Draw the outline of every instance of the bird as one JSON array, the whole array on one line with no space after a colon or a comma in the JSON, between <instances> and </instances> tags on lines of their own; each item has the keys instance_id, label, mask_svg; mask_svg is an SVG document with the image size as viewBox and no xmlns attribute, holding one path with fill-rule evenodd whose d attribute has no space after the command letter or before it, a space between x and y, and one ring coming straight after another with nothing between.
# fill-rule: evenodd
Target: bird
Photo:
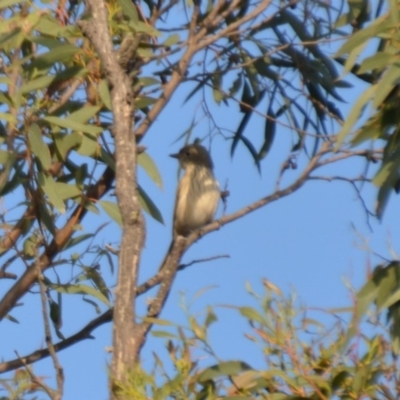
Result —
<instances>
[{"instance_id":1,"label":"bird","mask_svg":"<svg viewBox=\"0 0 400 400\"><path fill-rule=\"evenodd\" d=\"M185 172L178 184L176 195L173 222L173 236L188 236L191 232L204 226L212 221L216 213L221 195L218 181L215 179L213 171L213 163L210 155L206 148L196 142L185 146L177 154L170 154L170 157L176 158L179 162L180 166Z\"/></svg>"}]
</instances>

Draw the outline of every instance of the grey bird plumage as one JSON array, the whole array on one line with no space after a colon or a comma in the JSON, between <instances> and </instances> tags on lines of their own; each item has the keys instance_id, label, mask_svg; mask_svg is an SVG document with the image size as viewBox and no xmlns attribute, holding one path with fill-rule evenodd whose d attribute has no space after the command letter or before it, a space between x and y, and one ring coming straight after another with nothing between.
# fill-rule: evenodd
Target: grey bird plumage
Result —
<instances>
[{"instance_id":1,"label":"grey bird plumage","mask_svg":"<svg viewBox=\"0 0 400 400\"><path fill-rule=\"evenodd\" d=\"M220 191L218 183L213 174L213 165L212 160L207 150L202 146L198 144L193 144L183 147L178 153L169 155L179 160L181 168L184 169L184 174L180 180L177 188L174 215L174 223L173 230L174 237L177 235L188 236L192 231L210 223L213 219L217 209L220 197Z\"/></svg>"}]
</instances>

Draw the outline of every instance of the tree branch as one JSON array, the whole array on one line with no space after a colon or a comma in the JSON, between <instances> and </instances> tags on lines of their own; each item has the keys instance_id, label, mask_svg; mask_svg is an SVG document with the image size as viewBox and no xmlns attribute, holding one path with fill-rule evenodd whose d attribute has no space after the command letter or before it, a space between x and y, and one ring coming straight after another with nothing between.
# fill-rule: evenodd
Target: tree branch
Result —
<instances>
[{"instance_id":1,"label":"tree branch","mask_svg":"<svg viewBox=\"0 0 400 400\"><path fill-rule=\"evenodd\" d=\"M104 69L107 81L111 89L111 98L114 124L112 129L115 141L116 167L116 192L123 223L123 233L120 251L118 279L114 312L113 347L113 357L111 370L112 378L112 398L118 398L117 387L127 381L129 369L133 367L137 357L140 346L137 339L135 316L135 302L137 275L141 252L144 242L144 222L138 196L136 174L136 141L132 129L133 125L134 103L132 88L132 81L122 68L118 61L109 32L105 2L97 0L87 0L92 18L88 21L80 21L79 25L91 42L98 53Z\"/></svg>"},{"instance_id":2,"label":"tree branch","mask_svg":"<svg viewBox=\"0 0 400 400\"><path fill-rule=\"evenodd\" d=\"M193 233L187 238L179 237L170 247L156 275L155 275L136 288L136 297L140 296L161 283L161 286L154 300L149 306L147 316L154 317L158 316L166 300L177 272L186 268L197 262L207 261L210 259L195 260L187 264L178 264L186 250L196 241L203 236L252 212L294 192L302 187L308 179L321 179L318 177L309 175L318 168L329 163L332 159L337 160L336 156L327 159L322 162L321 158L331 151L332 142L325 142L320 150L311 160L300 176L290 185L284 189L280 190L278 189L270 195L262 198L255 202L231 214L225 216L217 220ZM78 332L70 337L54 345L55 351L60 351L74 344L86 339L92 339L91 332L98 327L111 321L113 317L113 309L109 309L101 315L90 322ZM23 358L9 361L4 363L0 363L0 373L6 372L21 367L21 359L27 364L33 363L50 355L47 349L38 350ZM143 323L140 327L142 340L151 327L150 323ZM346 158L353 156L363 156L362 151L346 152Z\"/></svg>"},{"instance_id":3,"label":"tree branch","mask_svg":"<svg viewBox=\"0 0 400 400\"><path fill-rule=\"evenodd\" d=\"M113 308L109 309L99 316L91 321L75 334L53 345L55 351L58 352L67 348L83 340L95 338L91 334L94 330L104 324L112 321L113 317ZM49 348L38 350L24 357L19 357L16 359L1 363L0 364L0 373L11 371L38 361L50 356ZM136 294L137 297L147 292L162 282L164 274L160 271L158 273L136 288ZM183 270L197 263L210 261L221 258L228 258L228 255L220 255L192 261L186 264L179 265L178 270L179 271Z\"/></svg>"},{"instance_id":4,"label":"tree branch","mask_svg":"<svg viewBox=\"0 0 400 400\"><path fill-rule=\"evenodd\" d=\"M77 206L64 227L58 230L53 240L47 248L45 252L40 256L38 261L42 272L51 266L53 258L59 253L75 231L76 224L80 222L86 214L87 210L83 200L81 205ZM8 291L0 301L0 321L4 318L14 306L17 302L29 289L37 279L37 270L33 264L22 275L18 280ZM89 187L84 198L96 200L100 199L105 193L109 191L115 176L113 170L108 167L104 172L101 178L93 185ZM21 227L22 230L22 222Z\"/></svg>"},{"instance_id":5,"label":"tree branch","mask_svg":"<svg viewBox=\"0 0 400 400\"><path fill-rule=\"evenodd\" d=\"M47 310L46 292L46 288L43 279L42 271L41 271L39 262L36 265L40 290L40 294L45 334L45 341L47 345L47 348L52 359L54 367L56 371L57 390L55 390L48 388L52 395L52 399L56 400L60 400L62 399L64 384L64 378L63 369L59 361L52 341L49 318Z\"/></svg>"}]
</instances>

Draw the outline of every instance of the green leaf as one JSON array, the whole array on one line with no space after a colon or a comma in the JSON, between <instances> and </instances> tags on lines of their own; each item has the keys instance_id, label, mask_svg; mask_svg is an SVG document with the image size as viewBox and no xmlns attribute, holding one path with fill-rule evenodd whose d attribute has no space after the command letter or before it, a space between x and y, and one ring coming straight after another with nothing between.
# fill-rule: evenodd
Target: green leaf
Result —
<instances>
[{"instance_id":1,"label":"green leaf","mask_svg":"<svg viewBox=\"0 0 400 400\"><path fill-rule=\"evenodd\" d=\"M110 293L106 285L104 280L99 272L94 268L85 268L85 274L93 283L102 294L103 294L109 301Z\"/></svg>"},{"instance_id":2,"label":"green leaf","mask_svg":"<svg viewBox=\"0 0 400 400\"><path fill-rule=\"evenodd\" d=\"M344 388L346 384L346 382L352 375L347 371L346 370L339 372L333 379L331 385L333 391L335 391L343 387Z\"/></svg>"},{"instance_id":3,"label":"green leaf","mask_svg":"<svg viewBox=\"0 0 400 400\"><path fill-rule=\"evenodd\" d=\"M70 150L77 147L82 144L83 137L84 136L76 132L71 132L73 133L66 134L62 136L55 139L55 143L59 152L60 155L63 161L65 161Z\"/></svg>"},{"instance_id":4,"label":"green leaf","mask_svg":"<svg viewBox=\"0 0 400 400\"><path fill-rule=\"evenodd\" d=\"M62 182L55 182L55 187L57 191L58 196L63 200L65 200L76 197L81 196L81 192L79 188L74 184L69 184Z\"/></svg>"},{"instance_id":5,"label":"green leaf","mask_svg":"<svg viewBox=\"0 0 400 400\"><path fill-rule=\"evenodd\" d=\"M143 320L143 322L148 323L155 325L166 326L175 326L175 324L170 321L164 319L158 318L148 317L144 317Z\"/></svg>"},{"instance_id":6,"label":"green leaf","mask_svg":"<svg viewBox=\"0 0 400 400\"><path fill-rule=\"evenodd\" d=\"M365 42L371 39L381 31L387 28L386 20L386 16L381 16L373 21L369 26L365 28L358 31L352 35L350 37L337 52L335 56L338 56L344 54L349 53L356 48Z\"/></svg>"},{"instance_id":7,"label":"green leaf","mask_svg":"<svg viewBox=\"0 0 400 400\"><path fill-rule=\"evenodd\" d=\"M97 136L97 135L103 131L103 128L92 125L84 124L75 121L68 117L66 118L61 118L53 116L48 116L43 118L43 120L61 127L64 128L70 129L74 131L82 132Z\"/></svg>"},{"instance_id":8,"label":"green leaf","mask_svg":"<svg viewBox=\"0 0 400 400\"><path fill-rule=\"evenodd\" d=\"M65 44L60 41L58 46L45 53L41 54L31 62L33 63L30 66L31 69L37 69L39 70L47 68L51 68L55 63L60 62L70 61L76 53L80 52L80 48L77 47L71 44Z\"/></svg>"},{"instance_id":9,"label":"green leaf","mask_svg":"<svg viewBox=\"0 0 400 400\"><path fill-rule=\"evenodd\" d=\"M77 151L80 155L92 157L93 156L97 156L99 152L100 147L98 142L96 138L94 138L90 135L83 134L82 136L81 134L81 142L78 148L77 147Z\"/></svg>"},{"instance_id":10,"label":"green leaf","mask_svg":"<svg viewBox=\"0 0 400 400\"><path fill-rule=\"evenodd\" d=\"M100 82L99 87L99 91L100 97L104 105L110 110L112 110L112 103L107 81L104 79Z\"/></svg>"},{"instance_id":11,"label":"green leaf","mask_svg":"<svg viewBox=\"0 0 400 400\"><path fill-rule=\"evenodd\" d=\"M162 189L163 185L161 176L156 165L153 160L148 154L147 152L144 152L138 155L138 163L144 170L147 174L156 184L158 186Z\"/></svg>"},{"instance_id":12,"label":"green leaf","mask_svg":"<svg viewBox=\"0 0 400 400\"><path fill-rule=\"evenodd\" d=\"M115 161L112 155L109 154L106 149L102 146L101 145L100 152L100 157L102 161L114 171L115 171Z\"/></svg>"},{"instance_id":13,"label":"green leaf","mask_svg":"<svg viewBox=\"0 0 400 400\"><path fill-rule=\"evenodd\" d=\"M40 245L39 241L39 237L35 234L33 234L30 236L24 241L23 246L23 253L26 259L32 259L37 255L39 250L38 249Z\"/></svg>"},{"instance_id":14,"label":"green leaf","mask_svg":"<svg viewBox=\"0 0 400 400\"><path fill-rule=\"evenodd\" d=\"M393 172L397 172L397 168L399 163L399 161L392 159L393 160L388 160L383 163L382 166L374 178L372 182L377 186L380 187L384 185L389 179L393 174Z\"/></svg>"},{"instance_id":15,"label":"green leaf","mask_svg":"<svg viewBox=\"0 0 400 400\"><path fill-rule=\"evenodd\" d=\"M353 68L357 61L359 57L363 52L365 48L368 44L367 40L366 42L362 43L353 49L348 56L344 65L344 68L342 72L342 76L346 75Z\"/></svg>"},{"instance_id":16,"label":"green leaf","mask_svg":"<svg viewBox=\"0 0 400 400\"><path fill-rule=\"evenodd\" d=\"M156 330L152 329L151 331L151 335L154 337L168 339L177 339L177 336L166 331Z\"/></svg>"},{"instance_id":17,"label":"green leaf","mask_svg":"<svg viewBox=\"0 0 400 400\"><path fill-rule=\"evenodd\" d=\"M213 309L209 306L208 308L207 306L207 315L204 323L207 328L213 323L218 321L217 315L215 314Z\"/></svg>"},{"instance_id":18,"label":"green leaf","mask_svg":"<svg viewBox=\"0 0 400 400\"><path fill-rule=\"evenodd\" d=\"M164 224L164 222L161 213L154 203L146 193L139 185L138 187L140 204L143 210L153 217L154 219L162 224Z\"/></svg>"},{"instance_id":19,"label":"green leaf","mask_svg":"<svg viewBox=\"0 0 400 400\"><path fill-rule=\"evenodd\" d=\"M259 322L262 324L266 323L262 315L255 309L251 307L240 307L239 310L241 314L242 315L250 320Z\"/></svg>"},{"instance_id":20,"label":"green leaf","mask_svg":"<svg viewBox=\"0 0 400 400\"><path fill-rule=\"evenodd\" d=\"M140 21L139 20L136 8L134 4L131 0L117 0L121 8L124 15L135 24L136 24Z\"/></svg>"},{"instance_id":21,"label":"green leaf","mask_svg":"<svg viewBox=\"0 0 400 400\"><path fill-rule=\"evenodd\" d=\"M8 122L14 125L16 124L17 120L15 116L9 113L6 113L0 112L0 119Z\"/></svg>"},{"instance_id":22,"label":"green leaf","mask_svg":"<svg viewBox=\"0 0 400 400\"><path fill-rule=\"evenodd\" d=\"M158 85L161 83L160 80L156 79L152 77L140 77L139 79L139 83L144 87L152 86L154 85Z\"/></svg>"},{"instance_id":23,"label":"green leaf","mask_svg":"<svg viewBox=\"0 0 400 400\"><path fill-rule=\"evenodd\" d=\"M245 146L249 151L252 156L257 168L259 173L260 173L260 162L258 154L251 141L244 136L239 136L240 140Z\"/></svg>"},{"instance_id":24,"label":"green leaf","mask_svg":"<svg viewBox=\"0 0 400 400\"><path fill-rule=\"evenodd\" d=\"M395 85L400 82L400 64L394 63L385 73L383 77L379 83L373 99L373 106L378 107L386 98L393 89Z\"/></svg>"},{"instance_id":25,"label":"green leaf","mask_svg":"<svg viewBox=\"0 0 400 400\"><path fill-rule=\"evenodd\" d=\"M60 285L49 283L48 286L52 289L60 293L65 294L73 294L90 295L95 298L99 300L105 304L109 307L111 306L109 301L99 290L87 285L79 284L72 284Z\"/></svg>"},{"instance_id":26,"label":"green leaf","mask_svg":"<svg viewBox=\"0 0 400 400\"><path fill-rule=\"evenodd\" d=\"M136 99L135 100L135 108L140 109L142 109L152 105L156 102L156 99L148 96L141 96Z\"/></svg>"},{"instance_id":27,"label":"green leaf","mask_svg":"<svg viewBox=\"0 0 400 400\"><path fill-rule=\"evenodd\" d=\"M365 125L360 128L355 134L351 141L352 145L356 146L368 140L374 139L378 139L382 134L381 123L381 119L380 112L377 112L374 116L367 121Z\"/></svg>"},{"instance_id":28,"label":"green leaf","mask_svg":"<svg viewBox=\"0 0 400 400\"><path fill-rule=\"evenodd\" d=\"M51 216L50 213L45 202L40 202L39 207L39 218L40 222L44 224L44 225L47 229L53 236L53 238L56 234L55 223L55 221L52 214Z\"/></svg>"},{"instance_id":29,"label":"green leaf","mask_svg":"<svg viewBox=\"0 0 400 400\"><path fill-rule=\"evenodd\" d=\"M17 27L10 32L0 36L0 48L4 48L5 47L4 45L8 43L8 42L21 36L22 35L21 28Z\"/></svg>"},{"instance_id":30,"label":"green leaf","mask_svg":"<svg viewBox=\"0 0 400 400\"><path fill-rule=\"evenodd\" d=\"M244 371L251 370L251 367L247 363L239 361L229 361L227 362L222 362L213 366L206 368L203 372L199 374L197 380L199 383L206 382L210 380L214 380L218 378L223 377L222 378L230 376L235 375Z\"/></svg>"},{"instance_id":31,"label":"green leaf","mask_svg":"<svg viewBox=\"0 0 400 400\"><path fill-rule=\"evenodd\" d=\"M94 307L97 314L100 314L101 313L101 309L96 302L93 301L87 298L85 298L81 299Z\"/></svg>"},{"instance_id":32,"label":"green leaf","mask_svg":"<svg viewBox=\"0 0 400 400\"><path fill-rule=\"evenodd\" d=\"M169 36L168 36L166 40L164 41L163 45L167 47L173 46L173 45L177 44L180 40L180 35L178 34L173 34Z\"/></svg>"},{"instance_id":33,"label":"green leaf","mask_svg":"<svg viewBox=\"0 0 400 400\"><path fill-rule=\"evenodd\" d=\"M370 57L368 57L361 63L360 67L357 72L357 74L361 74L374 70L380 70L390 65L395 58L392 54L383 52L377 52L377 53Z\"/></svg>"},{"instance_id":34,"label":"green leaf","mask_svg":"<svg viewBox=\"0 0 400 400\"><path fill-rule=\"evenodd\" d=\"M123 226L122 219L122 218L119 207L117 203L103 200L102 200L98 202L109 216L122 227Z\"/></svg>"},{"instance_id":35,"label":"green leaf","mask_svg":"<svg viewBox=\"0 0 400 400\"><path fill-rule=\"evenodd\" d=\"M272 145L273 141L275 137L276 127L276 116L273 111L272 106L273 102L271 98L268 109L265 123L264 136L264 142L258 154L258 159L260 160L264 158L268 153Z\"/></svg>"},{"instance_id":36,"label":"green leaf","mask_svg":"<svg viewBox=\"0 0 400 400\"><path fill-rule=\"evenodd\" d=\"M42 165L45 170L48 170L51 166L51 157L50 152L48 147L43 140L41 131L38 125L34 123L32 123L29 128L29 141L31 150L38 159Z\"/></svg>"},{"instance_id":37,"label":"green leaf","mask_svg":"<svg viewBox=\"0 0 400 400\"><path fill-rule=\"evenodd\" d=\"M38 182L40 186L47 196L50 202L60 213L65 214L65 205L63 200L58 194L57 187L56 183L52 177L47 175L43 172L39 172L38 177Z\"/></svg>"},{"instance_id":38,"label":"green leaf","mask_svg":"<svg viewBox=\"0 0 400 400\"><path fill-rule=\"evenodd\" d=\"M0 92L0 104L6 104L10 107L13 107L13 104L12 100L7 92L1 91Z\"/></svg>"},{"instance_id":39,"label":"green leaf","mask_svg":"<svg viewBox=\"0 0 400 400\"><path fill-rule=\"evenodd\" d=\"M57 303L53 300L51 300L50 305L50 316L51 320L56 328L58 329L61 327L62 323L61 308L58 303Z\"/></svg>"},{"instance_id":40,"label":"green leaf","mask_svg":"<svg viewBox=\"0 0 400 400\"><path fill-rule=\"evenodd\" d=\"M54 16L49 13L48 14L42 15L36 26L37 31L47 36L51 36L57 38L60 36L63 36L66 29L70 28L69 26L65 27L61 25L60 24L54 17Z\"/></svg>"},{"instance_id":41,"label":"green leaf","mask_svg":"<svg viewBox=\"0 0 400 400\"><path fill-rule=\"evenodd\" d=\"M72 238L69 240L68 241L63 248L63 250L66 250L71 248L76 245L85 241L90 238L94 237L94 234L85 234Z\"/></svg>"},{"instance_id":42,"label":"green leaf","mask_svg":"<svg viewBox=\"0 0 400 400\"><path fill-rule=\"evenodd\" d=\"M335 148L337 150L343 142L348 135L350 134L350 130L357 121L363 108L374 96L377 89L377 85L375 84L370 87L358 98L353 107L350 113L346 119L342 127L337 136L337 142Z\"/></svg>"},{"instance_id":43,"label":"green leaf","mask_svg":"<svg viewBox=\"0 0 400 400\"><path fill-rule=\"evenodd\" d=\"M150 36L154 36L161 37L162 35L162 33L150 25L147 24L141 21L139 21L132 24L132 22L130 25L135 31L141 33L145 33L149 35Z\"/></svg>"},{"instance_id":44,"label":"green leaf","mask_svg":"<svg viewBox=\"0 0 400 400\"><path fill-rule=\"evenodd\" d=\"M99 111L101 107L99 106L86 106L88 107L83 107L71 113L68 118L76 122L81 123L85 123L92 119L98 112Z\"/></svg>"},{"instance_id":45,"label":"green leaf","mask_svg":"<svg viewBox=\"0 0 400 400\"><path fill-rule=\"evenodd\" d=\"M29 82L22 84L18 92L18 94L23 94L38 90L45 88L48 88L55 79L55 75L46 75L29 81Z\"/></svg>"},{"instance_id":46,"label":"green leaf","mask_svg":"<svg viewBox=\"0 0 400 400\"><path fill-rule=\"evenodd\" d=\"M224 96L223 92L220 90L222 85L222 76L218 69L218 67L212 76L211 79L213 91L213 96L216 103L218 104L223 100Z\"/></svg>"}]
</instances>

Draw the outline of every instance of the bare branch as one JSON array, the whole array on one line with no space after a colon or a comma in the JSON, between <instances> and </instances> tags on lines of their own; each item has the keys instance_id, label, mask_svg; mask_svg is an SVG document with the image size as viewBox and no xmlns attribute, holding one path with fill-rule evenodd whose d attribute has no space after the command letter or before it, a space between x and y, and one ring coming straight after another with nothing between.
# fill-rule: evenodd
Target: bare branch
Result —
<instances>
[{"instance_id":1,"label":"bare branch","mask_svg":"<svg viewBox=\"0 0 400 400\"><path fill-rule=\"evenodd\" d=\"M234 221L270 203L288 195L301 188L307 180L322 178L317 176L311 176L311 172L337 158L336 155L321 162L321 158L331 150L332 144L327 142L322 145L321 150L315 155L299 177L290 185L284 189L280 190L278 189L273 193L231 214L225 216L217 220L193 233L186 239L178 236L178 240L172 243L166 256L160 267L159 271L152 277L136 288L136 297L140 296L156 286L160 284L162 285L154 300L150 305L148 311L148 316L157 317L161 311L171 289L173 281L177 271L182 270L196 263L208 261L223 257L229 257L226 255L211 257L192 261L186 264L178 264L188 247L203 236L218 229L222 226ZM98 327L111 321L113 317L113 309L110 309L89 323L77 333L66 339L54 345L55 351L60 351L80 341L93 338L91 332ZM23 358L25 363L29 364L49 356L48 349L41 349ZM16 369L21 366L21 359L16 359L4 363L0 363L0 373ZM151 325L143 323L140 327L141 341L142 343ZM362 151L355 151L353 152L346 152L346 158L363 155ZM363 177L355 178L355 182L364 180ZM324 180L330 180L326 177L323 177ZM347 180L344 178L338 177L342 180ZM332 179L336 179L336 177L329 177Z\"/></svg>"},{"instance_id":2,"label":"bare branch","mask_svg":"<svg viewBox=\"0 0 400 400\"><path fill-rule=\"evenodd\" d=\"M165 84L164 89L162 93L158 99L151 108L142 122L136 130L136 136L139 141L146 133L148 129L164 108L168 102L178 86L183 79L188 68L190 62L196 51L195 43L190 43L176 67L173 71L170 80Z\"/></svg>"},{"instance_id":3,"label":"bare branch","mask_svg":"<svg viewBox=\"0 0 400 400\"><path fill-rule=\"evenodd\" d=\"M223 258L230 258L230 256L228 255L216 255L218 256L214 256L200 259L193 260L190 262L185 264L181 264L178 269L179 271L182 270L183 270L195 264L200 263L212 261Z\"/></svg>"},{"instance_id":4,"label":"bare branch","mask_svg":"<svg viewBox=\"0 0 400 400\"><path fill-rule=\"evenodd\" d=\"M230 24L225 28L219 31L216 34L208 36L206 39L202 40L199 50L204 48L215 42L223 37L225 37L230 35L241 26L247 22L253 19L259 15L268 8L271 3L271 0L262 0L260 4L251 11L241 18L238 19ZM274 15L266 19L265 23L270 20L274 19ZM199 34L202 38L206 32L202 31Z\"/></svg>"},{"instance_id":5,"label":"bare branch","mask_svg":"<svg viewBox=\"0 0 400 400\"><path fill-rule=\"evenodd\" d=\"M36 266L37 270L41 301L42 311L45 333L45 339L49 353L53 361L53 364L56 371L57 391L52 390L52 399L56 400L60 400L62 399L64 383L64 378L63 369L59 362L52 340L49 318L47 310L46 288L43 280L43 276L40 268L40 264L36 261Z\"/></svg>"},{"instance_id":6,"label":"bare branch","mask_svg":"<svg viewBox=\"0 0 400 400\"><path fill-rule=\"evenodd\" d=\"M310 176L309 179L312 180L320 180L329 182L336 181L340 181L349 183L355 191L358 199L359 200L364 211L366 216L366 222L371 232L373 227L371 226L370 217L376 217L375 213L369 210L364 199L361 194L361 189L355 184L358 182L371 182L371 179L364 177L366 176L361 176L352 178L348 178L341 176Z\"/></svg>"},{"instance_id":7,"label":"bare branch","mask_svg":"<svg viewBox=\"0 0 400 400\"><path fill-rule=\"evenodd\" d=\"M17 351L15 351L16 354L21 363L22 367L23 365L30 378L31 378L31 382L34 383L43 389L51 399L55 399L54 395L54 391L46 385L44 384L42 380L36 377L36 376L27 365L23 358L20 357Z\"/></svg>"},{"instance_id":8,"label":"bare branch","mask_svg":"<svg viewBox=\"0 0 400 400\"><path fill-rule=\"evenodd\" d=\"M320 150L311 160L299 177L294 182L284 189L277 190L272 194L262 198L255 202L231 214L225 216L192 233L187 239L187 248L205 234L217 230L222 226L234 221L277 200L290 194L302 187L309 177L311 172L320 166L319 162L324 155L331 151L331 143L325 141L322 145Z\"/></svg>"},{"instance_id":9,"label":"bare branch","mask_svg":"<svg viewBox=\"0 0 400 400\"><path fill-rule=\"evenodd\" d=\"M179 236L173 241L169 250L158 272L162 274L162 280L158 291L148 308L147 317L154 318L158 317L172 288L172 284L178 270L179 261L187 249L196 241L205 234L219 229L221 226L234 221L280 198L287 196L300 188L306 182L312 171L318 167L318 163L322 157L332 149L332 144L326 141L321 147L320 151L311 159L309 163L300 176L296 181L283 190L278 190L271 194L232 214L227 215L196 231L186 238ZM153 325L149 322L142 322L140 332L143 342L146 335Z\"/></svg>"},{"instance_id":10,"label":"bare branch","mask_svg":"<svg viewBox=\"0 0 400 400\"><path fill-rule=\"evenodd\" d=\"M39 258L40 269L44 271L52 265L52 260L60 251L70 238L75 231L76 224L80 222L86 214L87 210L83 204L76 207L70 218L62 228L58 230L55 237L46 250ZM31 265L22 275L18 280L8 291L3 297L0 302L0 320L4 318L15 305L20 298L26 293L36 280L37 276L37 271L35 267ZM112 168L106 168L101 178L93 185L88 188L85 197L94 200L99 199L110 189L115 176ZM15 235L12 239L4 238L6 242L10 241L10 245L14 244L13 240L23 233L23 219L18 222L15 228ZM25 212L25 215L34 215L34 210L30 208ZM14 228L11 232L14 233Z\"/></svg>"},{"instance_id":11,"label":"bare branch","mask_svg":"<svg viewBox=\"0 0 400 400\"><path fill-rule=\"evenodd\" d=\"M106 311L98 317L89 322L86 326L73 335L53 345L55 351L61 351L83 340L95 338L91 334L95 329L104 324L112 321L113 317L113 308ZM49 348L38 350L26 356L5 362L0 363L0 373L11 371L21 367L21 366L31 364L47 357L50 355ZM136 294L137 297L147 292L162 282L164 274L160 271L158 273L136 288ZM206 262L222 258L229 258L229 255L218 255L210 257L196 260L194 260L188 263L179 265L178 270L183 270L197 263Z\"/></svg>"}]
</instances>

